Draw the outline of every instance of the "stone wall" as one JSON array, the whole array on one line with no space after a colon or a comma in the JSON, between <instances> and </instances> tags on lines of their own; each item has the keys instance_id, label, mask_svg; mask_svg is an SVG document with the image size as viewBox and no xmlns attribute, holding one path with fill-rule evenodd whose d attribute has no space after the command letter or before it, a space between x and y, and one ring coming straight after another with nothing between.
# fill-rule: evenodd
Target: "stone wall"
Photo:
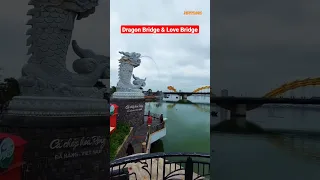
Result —
<instances>
[{"instance_id":1,"label":"stone wall","mask_svg":"<svg viewBox=\"0 0 320 180\"><path fill-rule=\"evenodd\" d=\"M144 122L145 101L144 99L113 99L115 98L111 99L111 103L115 104L119 106L118 113L119 114L117 120L117 122L123 122L127 124L132 127L136 127L142 125Z\"/></svg>"},{"instance_id":2,"label":"stone wall","mask_svg":"<svg viewBox=\"0 0 320 180\"><path fill-rule=\"evenodd\" d=\"M127 156L126 152L128 145L128 144L132 142L132 138L134 134L134 129L131 127L129 135L127 136L121 147L120 146L117 154L115 158L116 159L121 158Z\"/></svg>"},{"instance_id":3,"label":"stone wall","mask_svg":"<svg viewBox=\"0 0 320 180\"><path fill-rule=\"evenodd\" d=\"M70 122L75 121L78 119L80 124L69 124L66 117L62 122L60 118L55 117L49 118L35 119L28 117L4 117L5 121L0 124L0 132L10 133L21 137L28 142L25 147L24 158L25 163L22 168L22 175L21 179L28 180L44 179L49 180L55 180L59 179L68 180L80 179L93 180L102 180L109 179L109 135L109 126L99 126L92 124L91 125L84 123L85 120L78 117L70 118ZM100 118L106 121L106 117L86 117L87 122L98 122ZM14 122L22 122L20 124ZM82 120L84 124L81 124Z\"/></svg>"}]
</instances>

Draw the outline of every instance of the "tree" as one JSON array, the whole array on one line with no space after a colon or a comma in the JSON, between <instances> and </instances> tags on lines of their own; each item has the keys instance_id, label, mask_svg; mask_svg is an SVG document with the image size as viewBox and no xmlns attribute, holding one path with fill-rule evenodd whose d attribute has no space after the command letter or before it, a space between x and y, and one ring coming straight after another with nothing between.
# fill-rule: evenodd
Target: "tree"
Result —
<instances>
[{"instance_id":1,"label":"tree","mask_svg":"<svg viewBox=\"0 0 320 180\"><path fill-rule=\"evenodd\" d=\"M110 93L113 94L115 91L116 93L116 87L114 86L113 85L110 89Z\"/></svg>"},{"instance_id":2,"label":"tree","mask_svg":"<svg viewBox=\"0 0 320 180\"><path fill-rule=\"evenodd\" d=\"M10 77L12 78L8 78L4 79L4 82L6 83L1 83L0 90L0 114L2 114L4 110L8 105L10 100L15 96L20 95L20 89L18 81L14 78Z\"/></svg>"},{"instance_id":3,"label":"tree","mask_svg":"<svg viewBox=\"0 0 320 180\"><path fill-rule=\"evenodd\" d=\"M4 79L4 81L7 85L7 90L6 88L7 93L6 94L6 98L7 100L11 100L13 97L21 94L19 84L17 80L15 78L11 77L12 78L8 78Z\"/></svg>"}]
</instances>

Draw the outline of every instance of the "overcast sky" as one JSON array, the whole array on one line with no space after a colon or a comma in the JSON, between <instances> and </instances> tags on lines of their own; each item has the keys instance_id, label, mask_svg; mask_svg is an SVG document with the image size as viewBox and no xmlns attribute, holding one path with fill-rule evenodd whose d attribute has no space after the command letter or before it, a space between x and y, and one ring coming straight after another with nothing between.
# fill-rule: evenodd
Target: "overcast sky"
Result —
<instances>
[{"instance_id":1,"label":"overcast sky","mask_svg":"<svg viewBox=\"0 0 320 180\"><path fill-rule=\"evenodd\" d=\"M156 1L144 0L135 1L121 0L111 1L111 43L111 84L116 86L118 79L118 60L121 56L118 51L138 52L146 56L150 56L155 62L147 58L142 58L142 62L140 66L134 69L134 74L141 78L147 78L145 89L160 90L166 90L167 86L172 85L178 90L191 91L203 85L209 85L210 81L210 13L209 0L201 0L197 1L189 0L160 0ZM124 35L120 34L120 26L123 24L145 24L149 25L160 24L181 24L200 25L200 34L192 35L146 35L142 34L136 35ZM184 16L183 12L186 10L198 10L203 12L203 16Z\"/></svg>"},{"instance_id":2,"label":"overcast sky","mask_svg":"<svg viewBox=\"0 0 320 180\"><path fill-rule=\"evenodd\" d=\"M214 92L220 94L220 90L224 88L228 89L231 95L247 94L249 96L261 96L271 89L276 87L286 82L309 77L319 77L320 73L320 1L314 0L302 1L304 0L244 0L240 1L230 0L220 0L213 3L212 16L211 22L213 23L212 36L212 44L213 48L212 55L211 85Z\"/></svg>"},{"instance_id":3,"label":"overcast sky","mask_svg":"<svg viewBox=\"0 0 320 180\"><path fill-rule=\"evenodd\" d=\"M27 62L29 56L26 55L28 48L26 45L27 36L25 34L29 26L25 25L30 16L25 15L32 6L28 6L28 1L14 0L10 0L0 6L0 59L0 65L3 69L4 77L20 77L23 64ZM109 55L109 22L106 20L109 15L109 5L103 0L97 8L95 13L87 18L75 22L75 28L72 39L77 40L80 47L91 49L97 53L105 55ZM67 68L72 71L72 62L78 58L75 54L70 45L67 60Z\"/></svg>"}]
</instances>

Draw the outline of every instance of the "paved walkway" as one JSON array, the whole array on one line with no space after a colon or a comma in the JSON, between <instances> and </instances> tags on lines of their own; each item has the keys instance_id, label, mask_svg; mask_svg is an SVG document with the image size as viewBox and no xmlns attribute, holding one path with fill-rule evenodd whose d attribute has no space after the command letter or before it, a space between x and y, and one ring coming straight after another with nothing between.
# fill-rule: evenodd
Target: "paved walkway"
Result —
<instances>
[{"instance_id":1,"label":"paved walkway","mask_svg":"<svg viewBox=\"0 0 320 180\"><path fill-rule=\"evenodd\" d=\"M142 151L142 142L144 142L147 136L148 129L147 122L147 116L145 116L144 119L144 124L139 127L137 127L133 136L131 144L133 145L135 153L145 153L143 152ZM160 124L160 119L157 118L153 118L152 122L152 126Z\"/></svg>"}]
</instances>

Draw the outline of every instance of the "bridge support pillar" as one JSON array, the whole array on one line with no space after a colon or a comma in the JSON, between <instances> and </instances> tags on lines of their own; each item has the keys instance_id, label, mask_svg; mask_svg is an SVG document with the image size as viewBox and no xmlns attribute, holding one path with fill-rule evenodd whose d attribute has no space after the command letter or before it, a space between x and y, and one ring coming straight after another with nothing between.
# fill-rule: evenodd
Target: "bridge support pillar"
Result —
<instances>
[{"instance_id":1,"label":"bridge support pillar","mask_svg":"<svg viewBox=\"0 0 320 180\"><path fill-rule=\"evenodd\" d=\"M235 120L236 122L239 127L246 127L246 104L238 104L235 106L236 107L232 109L230 113L230 120Z\"/></svg>"},{"instance_id":2,"label":"bridge support pillar","mask_svg":"<svg viewBox=\"0 0 320 180\"><path fill-rule=\"evenodd\" d=\"M187 100L187 96L188 97L185 93L183 96L182 94L182 100Z\"/></svg>"},{"instance_id":3,"label":"bridge support pillar","mask_svg":"<svg viewBox=\"0 0 320 180\"><path fill-rule=\"evenodd\" d=\"M221 107L220 108L220 120L223 121L227 120L228 118L228 110ZM227 97L228 95L228 90L224 89L222 90L221 91L221 96L223 97Z\"/></svg>"},{"instance_id":4,"label":"bridge support pillar","mask_svg":"<svg viewBox=\"0 0 320 180\"><path fill-rule=\"evenodd\" d=\"M221 107L220 108L220 121L224 121L228 119L228 110Z\"/></svg>"}]
</instances>

